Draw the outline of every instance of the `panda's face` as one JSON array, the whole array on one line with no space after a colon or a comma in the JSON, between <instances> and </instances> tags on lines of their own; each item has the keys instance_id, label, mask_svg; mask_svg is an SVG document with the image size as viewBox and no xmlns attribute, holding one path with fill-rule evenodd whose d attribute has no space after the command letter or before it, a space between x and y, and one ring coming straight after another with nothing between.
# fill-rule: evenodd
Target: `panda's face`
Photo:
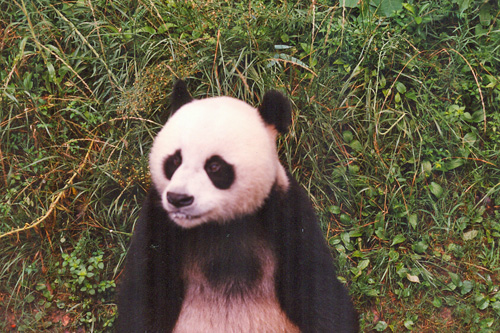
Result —
<instances>
[{"instance_id":1,"label":"panda's face","mask_svg":"<svg viewBox=\"0 0 500 333\"><path fill-rule=\"evenodd\" d=\"M169 120L155 139L150 156L150 167L153 183L160 194L162 205L173 221L183 227L188 228L207 222L224 222L240 216L255 212L264 202L276 182L284 188L287 184L286 174L278 159L275 141L277 133L274 127L266 124L260 116L257 110L246 103L229 97L215 97L201 100L195 100L181 107Z\"/></svg>"}]
</instances>

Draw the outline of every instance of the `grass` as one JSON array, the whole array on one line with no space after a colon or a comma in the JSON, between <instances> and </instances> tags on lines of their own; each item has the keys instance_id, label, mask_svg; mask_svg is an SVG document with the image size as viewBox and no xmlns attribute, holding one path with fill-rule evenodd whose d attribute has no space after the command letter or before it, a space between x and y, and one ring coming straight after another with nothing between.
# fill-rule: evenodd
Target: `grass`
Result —
<instances>
[{"instance_id":1,"label":"grass","mask_svg":"<svg viewBox=\"0 0 500 333\"><path fill-rule=\"evenodd\" d=\"M19 0L0 2L0 331L110 331L116 317L115 292L131 232L149 183L147 156L152 139L167 118L169 92L176 77L185 78L194 96L231 95L257 105L265 90L278 88L290 95L295 110L291 132L279 140L282 161L309 192L338 263L340 278L347 283L358 309L363 331L495 332L500 330L500 152L500 5L491 1L346 1L336 5L326 1L269 3L263 1L244 3L216 1L42 1Z\"/></svg>"}]
</instances>

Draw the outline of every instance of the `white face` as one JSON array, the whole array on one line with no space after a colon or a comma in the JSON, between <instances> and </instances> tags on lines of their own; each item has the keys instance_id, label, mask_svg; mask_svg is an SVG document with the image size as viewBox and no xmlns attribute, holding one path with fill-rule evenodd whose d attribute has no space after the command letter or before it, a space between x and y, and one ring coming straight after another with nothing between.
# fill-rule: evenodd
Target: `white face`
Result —
<instances>
[{"instance_id":1,"label":"white face","mask_svg":"<svg viewBox=\"0 0 500 333\"><path fill-rule=\"evenodd\" d=\"M150 156L150 167L153 183L160 195L163 208L168 212L171 219L182 227L189 228L209 221L222 222L256 211L268 196L274 183L287 186L286 174L278 159L275 141L277 133L274 127L265 124L257 110L246 103L230 97L215 97L201 100L195 100L181 107L168 121L155 139Z\"/></svg>"}]
</instances>

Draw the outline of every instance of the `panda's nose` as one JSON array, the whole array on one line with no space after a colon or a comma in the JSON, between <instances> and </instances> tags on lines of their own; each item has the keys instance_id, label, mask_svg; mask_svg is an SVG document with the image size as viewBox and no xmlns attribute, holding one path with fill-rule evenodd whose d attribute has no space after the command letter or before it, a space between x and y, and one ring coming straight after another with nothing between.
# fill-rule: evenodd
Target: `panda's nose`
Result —
<instances>
[{"instance_id":1,"label":"panda's nose","mask_svg":"<svg viewBox=\"0 0 500 333\"><path fill-rule=\"evenodd\" d=\"M174 206L178 208L184 207L188 206L192 204L194 200L194 198L195 197L184 194L172 192L167 192L167 201Z\"/></svg>"}]
</instances>

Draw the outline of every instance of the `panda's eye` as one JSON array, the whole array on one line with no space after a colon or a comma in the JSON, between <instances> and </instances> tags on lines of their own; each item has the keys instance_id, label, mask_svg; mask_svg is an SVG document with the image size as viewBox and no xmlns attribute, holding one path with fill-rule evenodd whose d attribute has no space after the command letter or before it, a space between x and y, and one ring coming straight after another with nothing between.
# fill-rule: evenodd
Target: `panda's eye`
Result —
<instances>
[{"instance_id":1,"label":"panda's eye","mask_svg":"<svg viewBox=\"0 0 500 333\"><path fill-rule=\"evenodd\" d=\"M170 180L177 169L182 163L182 156L180 150L178 150L172 155L171 155L165 160L164 164L164 168L165 176Z\"/></svg>"},{"instance_id":2,"label":"panda's eye","mask_svg":"<svg viewBox=\"0 0 500 333\"><path fill-rule=\"evenodd\" d=\"M173 166L177 167L180 166L182 162L182 158L181 158L180 154L175 154L174 156L173 154L172 162Z\"/></svg>"},{"instance_id":3,"label":"panda's eye","mask_svg":"<svg viewBox=\"0 0 500 333\"><path fill-rule=\"evenodd\" d=\"M218 162L210 162L206 167L206 171L213 174L219 172L221 168L221 164Z\"/></svg>"},{"instance_id":4,"label":"panda's eye","mask_svg":"<svg viewBox=\"0 0 500 333\"><path fill-rule=\"evenodd\" d=\"M235 171L234 166L228 163L221 157L217 155L215 155L206 160L204 168L208 176L212 182L214 186L220 189L229 189L235 180Z\"/></svg>"}]
</instances>

